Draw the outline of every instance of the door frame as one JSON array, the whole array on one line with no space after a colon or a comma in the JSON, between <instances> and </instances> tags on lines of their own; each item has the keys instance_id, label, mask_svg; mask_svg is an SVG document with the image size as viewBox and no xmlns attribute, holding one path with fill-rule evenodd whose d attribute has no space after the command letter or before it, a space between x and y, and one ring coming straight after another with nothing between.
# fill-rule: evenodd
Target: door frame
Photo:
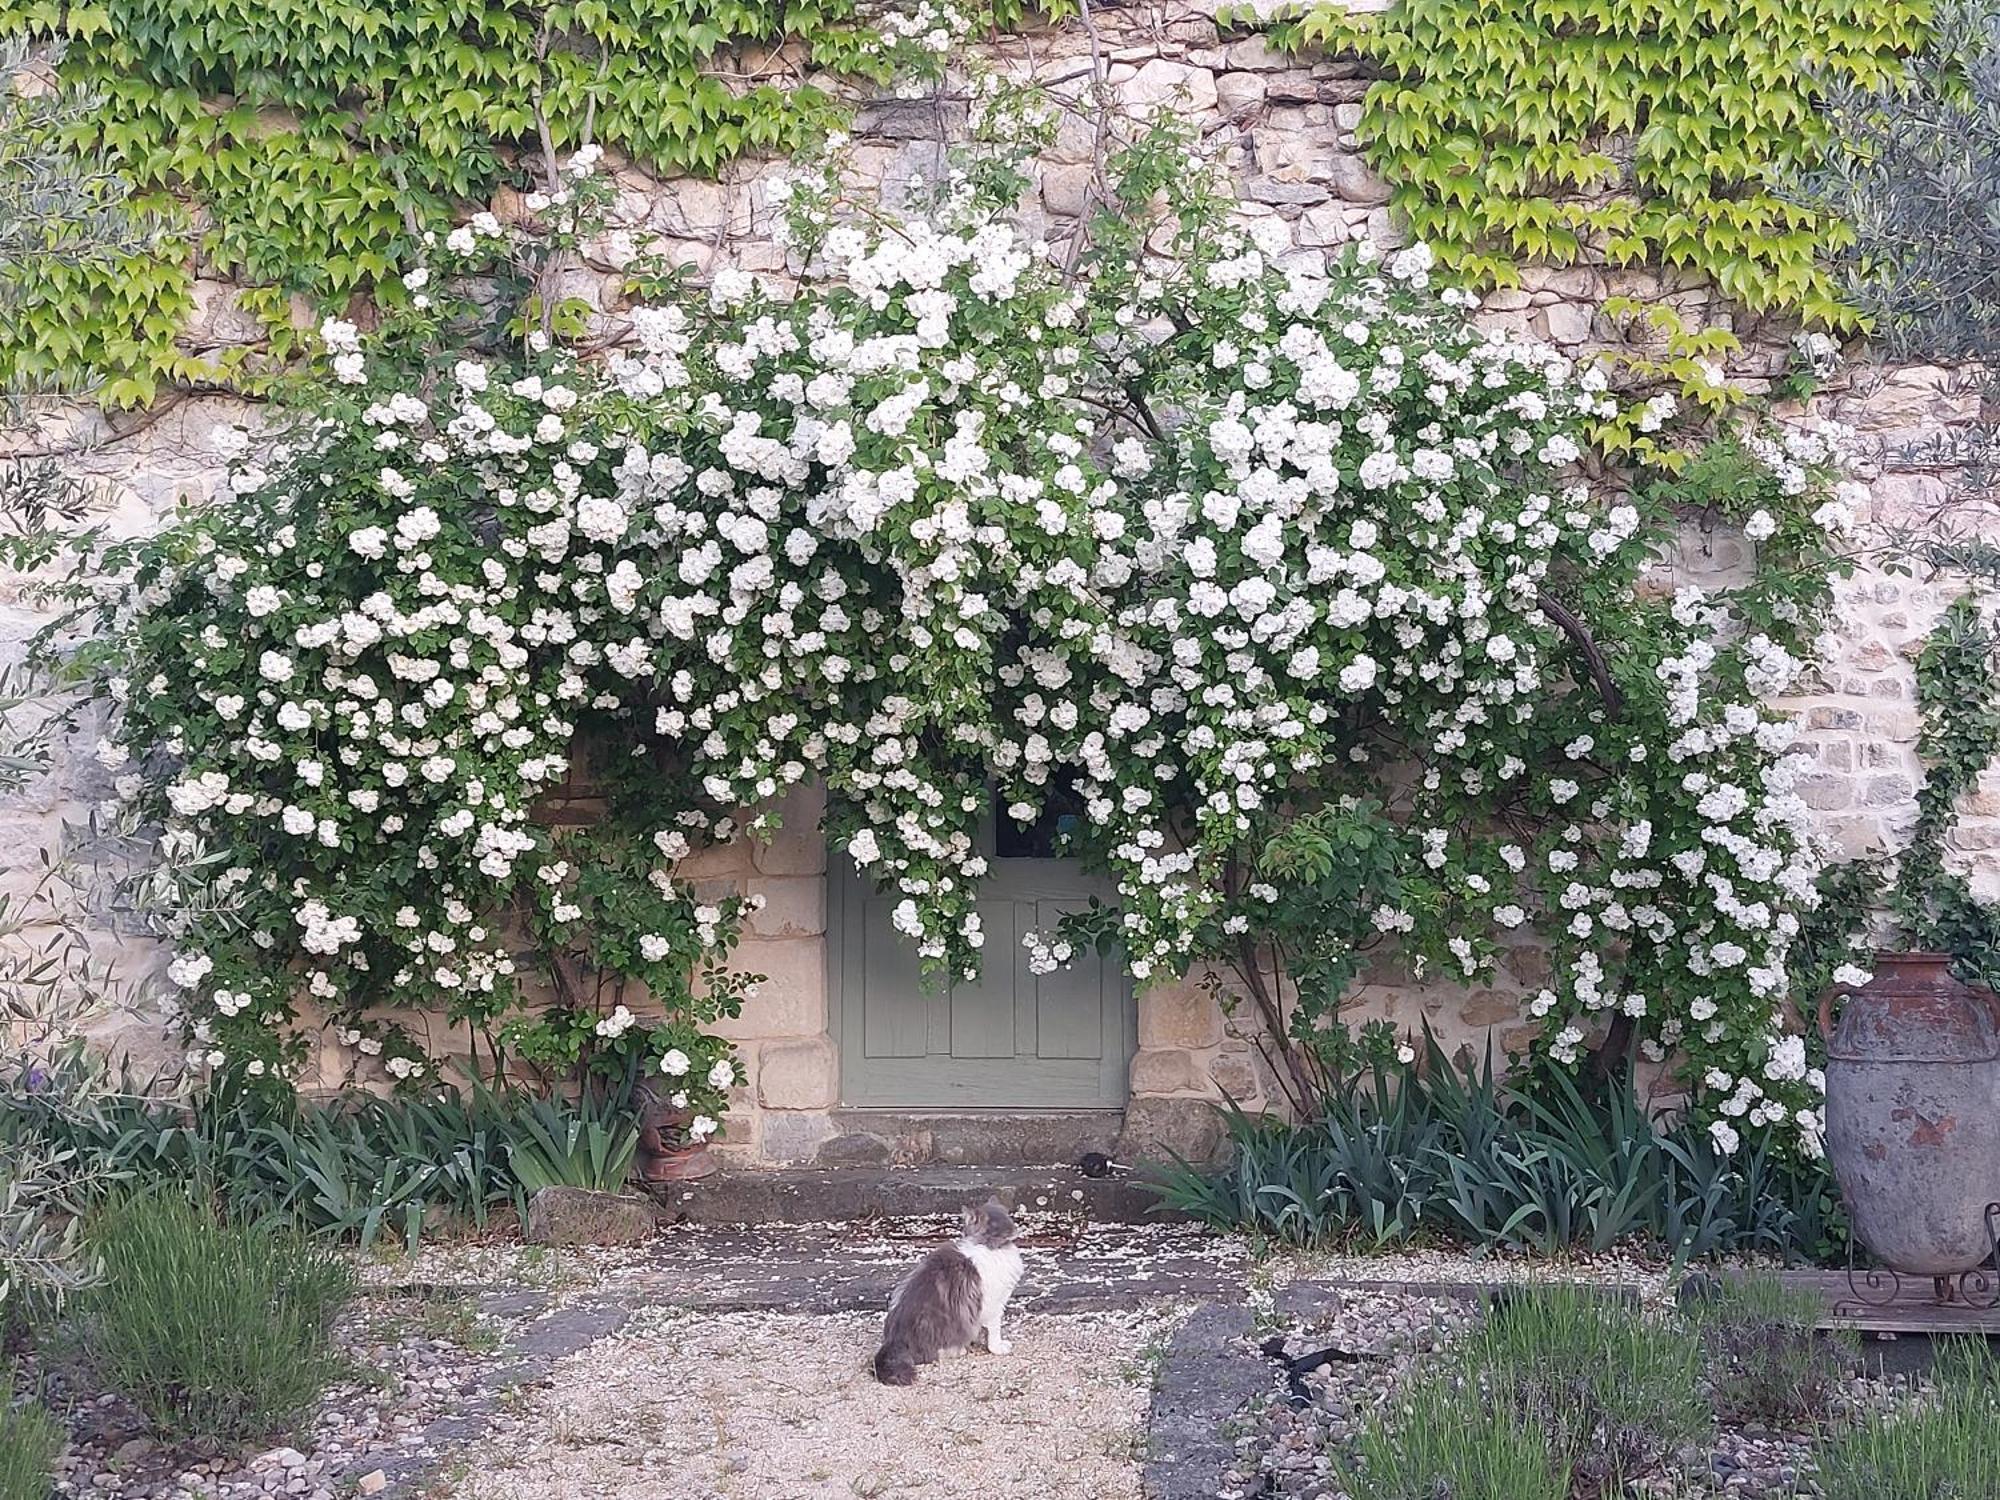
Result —
<instances>
[{"instance_id":1,"label":"door frame","mask_svg":"<svg viewBox=\"0 0 2000 1500\"><path fill-rule=\"evenodd\" d=\"M826 865L826 923L825 952L828 1035L835 1047L838 1063L838 1096L840 1108L902 1112L1049 1113L1122 1112L1130 1098L1130 1068L1137 1051L1137 1006L1135 986L1121 963L1105 960L1118 983L1111 1003L1115 1011L1114 1050L1100 1061L1100 1076L1107 1085L1104 1097L1093 1103L1058 1103L918 1102L895 1099L857 1088L846 1044L847 1014L850 988L858 995L865 955L852 952L848 937L849 903L869 882L841 846L829 843ZM1070 879L1050 881L1060 896L1083 881L1073 859L1049 860L1053 877L1059 868ZM1115 1078L1117 1102L1108 1098Z\"/></svg>"}]
</instances>

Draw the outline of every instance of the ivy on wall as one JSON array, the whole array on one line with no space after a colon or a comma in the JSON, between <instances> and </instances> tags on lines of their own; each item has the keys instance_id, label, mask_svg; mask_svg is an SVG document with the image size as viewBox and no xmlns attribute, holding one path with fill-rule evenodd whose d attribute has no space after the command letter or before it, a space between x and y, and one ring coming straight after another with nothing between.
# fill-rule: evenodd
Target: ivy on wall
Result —
<instances>
[{"instance_id":1,"label":"ivy on wall","mask_svg":"<svg viewBox=\"0 0 2000 1500\"><path fill-rule=\"evenodd\" d=\"M1343 4L1319 4L1273 29L1279 46L1353 49L1383 70L1367 95L1357 135L1413 233L1467 275L1511 285L1523 260L1564 265L1594 255L1613 265L1655 263L1697 272L1752 310L1781 309L1837 327L1852 321L1822 260L1846 235L1839 221L1783 195L1781 184L1812 164L1827 138L1814 103L1825 85L1874 86L1891 77L1926 38L1931 0L1514 0L1399 0L1380 16L1355 16Z\"/></svg>"},{"instance_id":2,"label":"ivy on wall","mask_svg":"<svg viewBox=\"0 0 2000 1500\"><path fill-rule=\"evenodd\" d=\"M134 208L127 181L71 141L94 107L94 101L73 87L64 88L18 38L0 38L0 72L10 85L0 89L0 389L11 395L84 385L92 372L116 368L196 374L199 361L182 358L175 343L191 306L184 264L188 247L173 225ZM116 405L146 400L153 394L150 375L100 392ZM99 309L102 316L81 319L69 315L80 305Z\"/></svg>"},{"instance_id":3,"label":"ivy on wall","mask_svg":"<svg viewBox=\"0 0 2000 1500\"><path fill-rule=\"evenodd\" d=\"M516 176L515 150L563 152L591 139L664 172L712 173L746 151L791 151L839 118L839 100L806 75L820 70L884 81L923 39L890 35L860 0L104 0L0 0L0 31L61 45L61 80L94 101L69 134L72 147L105 160L139 189L139 206L183 215L183 231L132 262L46 279L21 308L0 351L0 380L31 365L43 384L96 385L110 404L143 405L163 379L185 378L194 367L174 342L190 308L195 251L219 275L252 288L241 300L271 325L278 353L286 352L291 297L335 309L357 292L395 293L392 274L407 263L417 236Z\"/></svg>"}]
</instances>

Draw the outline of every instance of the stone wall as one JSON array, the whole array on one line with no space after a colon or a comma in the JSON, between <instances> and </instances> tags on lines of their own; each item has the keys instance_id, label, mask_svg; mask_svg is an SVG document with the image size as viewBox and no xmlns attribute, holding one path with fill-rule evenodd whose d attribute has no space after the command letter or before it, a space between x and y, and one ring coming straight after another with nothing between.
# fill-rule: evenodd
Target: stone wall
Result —
<instances>
[{"instance_id":1,"label":"stone wall","mask_svg":"<svg viewBox=\"0 0 2000 1500\"><path fill-rule=\"evenodd\" d=\"M1071 235L1090 200L1099 130L1088 101L1096 67L1130 118L1168 108L1192 120L1235 167L1244 215L1278 220L1302 254L1364 238L1395 244L1387 186L1368 171L1353 138L1368 77L1355 60L1286 58L1254 36L1223 37L1201 7L1164 2L1101 8L1095 38L1077 23L1003 39L988 50L996 65L1045 80L1071 104L1021 214L1028 231L1057 240ZM737 962L769 977L727 1034L745 1051L749 1078L729 1125L729 1152L744 1160L804 1160L831 1134L839 1066L827 1023L825 853L810 796L796 795L775 842L704 851L688 870L765 896ZM1813 768L1803 789L1833 838L1851 853L1894 846L1914 814L1916 718L1910 658L1947 596L1939 584L1866 573L1841 591L1842 647L1816 695L1800 701ZM102 521L121 532L139 532L183 502L206 500L219 479L206 440L215 425L255 419L255 409L223 396L180 397L149 413L109 416L82 407L51 407L7 440L14 453L53 452L101 487ZM737 162L718 181L656 178L622 169L615 224L571 286L615 319L622 295L616 270L645 244L705 272L724 264L782 276L786 257L769 236L768 186L782 161ZM1141 995L1128 1139L1134 1144L1192 1129L1199 1103L1226 1093L1254 1106L1278 1100L1243 1005L1225 1016L1203 984L1190 980ZM1874 517L1900 523L1924 517L1942 493L1938 476L1897 462L1897 448L1973 418L1976 403L1945 370L1883 367L1859 351L1816 408L1854 427L1871 453ZM1666 301L1692 320L1733 325L1735 316L1707 287L1630 271L1586 267L1528 272L1522 288L1493 293L1485 316L1580 353L1620 337L1598 311L1609 295ZM854 135L856 170L891 194L934 171L963 107L945 99L860 99ZM1513 990L1416 987L1386 972L1368 976L1357 997L1364 1011L1410 1028L1427 1021L1449 1045L1509 1034L1519 1021ZM52 775L0 805L0 866L8 889L27 881L63 817L104 791L87 756L72 748ZM1985 890L2000 893L2000 776L1987 777L1952 845ZM190 346L216 348L255 334L224 282L202 280ZM1679 574L1697 580L1742 566L1742 540L1690 529L1672 560ZM1752 387L1763 387L1784 365L1787 328L1742 324L1746 350L1729 374ZM17 642L39 623L16 583L0 590L0 641ZM142 1014L119 1022L126 1044L161 1046L158 1021ZM1510 964L1511 979L1532 987L1537 957L1527 949ZM520 210L506 194L492 206L504 217ZM346 1061L328 1052L328 1074Z\"/></svg>"}]
</instances>

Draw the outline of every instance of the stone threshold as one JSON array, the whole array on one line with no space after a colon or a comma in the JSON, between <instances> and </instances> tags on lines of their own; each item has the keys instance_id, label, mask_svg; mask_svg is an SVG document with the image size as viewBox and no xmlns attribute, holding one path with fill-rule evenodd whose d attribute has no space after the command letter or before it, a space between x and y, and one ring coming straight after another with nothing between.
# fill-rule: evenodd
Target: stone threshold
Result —
<instances>
[{"instance_id":1,"label":"stone threshold","mask_svg":"<svg viewBox=\"0 0 2000 1500\"><path fill-rule=\"evenodd\" d=\"M1123 1124L1122 1110L887 1109L850 1107L835 1110L827 1117L833 1133L818 1149L815 1160L822 1166L1022 1166L1076 1163L1091 1152L1114 1157Z\"/></svg>"},{"instance_id":2,"label":"stone threshold","mask_svg":"<svg viewBox=\"0 0 2000 1500\"><path fill-rule=\"evenodd\" d=\"M856 1222L884 1218L954 1218L967 1206L995 1196L1011 1210L1036 1215L1062 1215L1087 1222L1126 1223L1158 1222L1178 1217L1162 1209L1155 1194L1129 1174L1089 1179L1071 1165L1002 1164L975 1166L953 1166L800 1168L727 1172L696 1181L651 1184L650 1191L667 1219L687 1223L723 1225Z\"/></svg>"}]
</instances>

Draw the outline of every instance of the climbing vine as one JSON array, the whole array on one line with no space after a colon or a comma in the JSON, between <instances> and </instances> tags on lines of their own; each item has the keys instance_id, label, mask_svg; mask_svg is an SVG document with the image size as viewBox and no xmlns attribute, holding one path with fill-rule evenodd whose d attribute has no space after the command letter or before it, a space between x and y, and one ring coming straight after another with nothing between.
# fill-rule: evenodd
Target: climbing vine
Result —
<instances>
[{"instance_id":1,"label":"climbing vine","mask_svg":"<svg viewBox=\"0 0 2000 1500\"><path fill-rule=\"evenodd\" d=\"M940 51L974 19L1001 24L1018 18L1020 7L920 3L887 10L866 0L228 0L0 0L0 30L60 48L60 80L93 101L64 131L69 146L105 161L139 190L134 205L178 215L183 232L134 257L42 278L23 301L0 346L0 378L27 373L73 388L92 383L110 405L144 405L163 381L198 373L176 341L190 311L196 262L247 288L238 301L266 321L275 354L294 352L293 298L336 312L357 292L393 298L424 232L448 229L456 209L484 205L499 186L543 187L552 156L592 141L663 172L714 173L746 151L795 151L840 118L841 102L820 80L832 73L880 82Z\"/></svg>"},{"instance_id":2,"label":"climbing vine","mask_svg":"<svg viewBox=\"0 0 2000 1500\"><path fill-rule=\"evenodd\" d=\"M1501 8L1476 0L1401 0L1380 16L1354 16L1343 4L1319 4L1274 28L1278 45L1354 49L1382 71L1366 97L1357 135L1370 162L1393 185L1393 205L1447 262L1472 277L1512 284L1521 261L1563 264L1599 257L1613 265L1656 263L1699 273L1752 310L1783 309L1838 327L1852 319L1821 259L1848 231L1824 212L1781 196L1777 183L1814 161L1827 137L1814 103L1826 86L1872 87L1893 76L1925 37L1931 0L1528 0Z\"/></svg>"},{"instance_id":3,"label":"climbing vine","mask_svg":"<svg viewBox=\"0 0 2000 1500\"><path fill-rule=\"evenodd\" d=\"M1927 774L1917 794L1918 815L1890 896L1890 908L1907 934L1921 944L1954 954L1968 978L1990 985L2000 980L2000 912L1975 900L1962 872L1951 867L1946 837L1958 819L1961 798L1975 789L1980 775L2000 753L2000 645L1974 594L1955 598L1927 639L1915 667L1921 723L1918 748Z\"/></svg>"}]
</instances>

